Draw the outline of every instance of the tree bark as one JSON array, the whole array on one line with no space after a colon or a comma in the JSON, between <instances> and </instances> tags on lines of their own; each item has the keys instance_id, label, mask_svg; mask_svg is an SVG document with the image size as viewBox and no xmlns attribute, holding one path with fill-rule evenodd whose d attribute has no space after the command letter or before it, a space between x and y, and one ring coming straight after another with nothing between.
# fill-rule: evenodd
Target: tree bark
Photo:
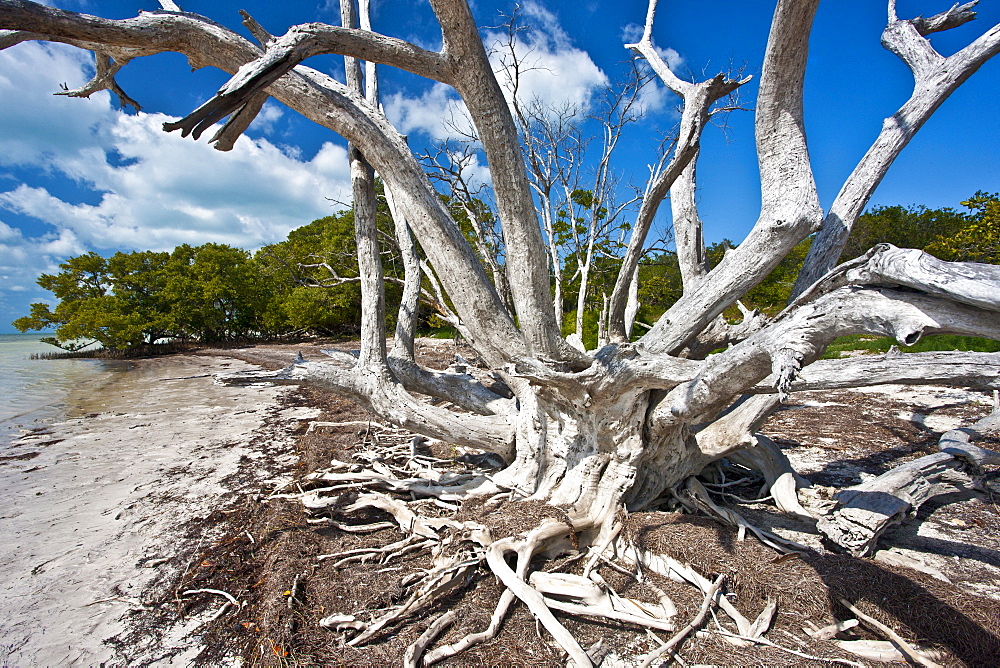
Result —
<instances>
[{"instance_id":1,"label":"tree bark","mask_svg":"<svg viewBox=\"0 0 1000 668\"><path fill-rule=\"evenodd\" d=\"M281 371L232 374L224 382L306 383L325 387L355 399L386 422L426 436L499 453L508 465L495 474L405 479L368 471L357 481L366 491L352 507L387 511L403 528L433 542L437 525L463 533L508 589L496 613L501 618L515 596L525 602L580 666L591 661L550 610L579 611L582 603L555 602L540 591L553 582L528 576L533 556L551 541L574 538L585 544L609 544L622 507L643 509L680 489L701 489L693 477L720 457L731 456L762 472L782 511L805 514L794 493L802 483L778 449L755 433L761 423L792 391L883 383L952 382L995 389L1000 383L997 353L935 353L842 360L820 360L833 338L850 334L890 336L908 346L930 333L949 333L1000 338L1000 269L989 265L940 262L922 253L884 246L828 272L840 223L855 216L897 153L946 95L1000 48L997 27L948 60L934 53L922 36L967 21L971 10L963 6L929 19L891 22L884 39L912 68L922 91L889 123L828 214L815 256L792 304L772 319L744 308L744 322L732 326L719 316L758 283L824 219L810 166L802 101L808 41L818 0L778 0L765 53L755 123L762 191L762 208L751 234L709 271L694 196L700 138L716 102L746 81L719 76L701 83L683 82L666 67L651 41L656 2L650 2L643 38L631 47L684 102L676 146L644 194L603 323L612 342L588 353L571 347L562 339L553 302L550 263L560 303L560 253L546 248L512 114L502 94L467 4L458 0L431 0L445 43L438 54L358 26L351 1L343 3L344 27L304 24L275 39L254 27L261 46L192 13L150 12L121 22L86 16L18 0L0 0L0 48L29 39L60 41L103 53L96 79L78 93L114 86L114 72L132 58L168 51L184 53L195 66L214 65L233 75L212 99L169 128L196 137L229 115L215 140L218 148L230 148L270 95L349 141L363 315L360 348L356 355L331 351L328 362L297 360ZM470 111L490 167L503 236L503 258L515 312L508 311L500 290L404 140L377 106L376 62L455 87ZM824 521L830 536L855 550L868 550L887 523L962 478L969 463L997 460L955 431L942 441L942 452L840 495L843 507ZM628 323L634 316L638 266L657 207L672 190L685 293L638 342L628 343ZM487 541L488 531L445 518L418 518L407 504L410 494L459 500L477 496L543 502L554 517L511 537ZM414 319L423 279L437 306L477 352L487 369L426 370L413 358ZM394 349L386 351L383 278L376 235L374 173L384 182L405 266L404 293ZM366 639L404 612L452 589L470 564L436 570L420 594L365 628L351 643ZM305 57L330 53L346 56L347 85L302 64ZM595 245L593 232L578 241L582 313ZM541 220L553 235L552 206ZM717 605L739 616L724 595ZM366 60L366 87L356 58ZM542 200L545 184L533 184Z\"/></svg>"}]
</instances>

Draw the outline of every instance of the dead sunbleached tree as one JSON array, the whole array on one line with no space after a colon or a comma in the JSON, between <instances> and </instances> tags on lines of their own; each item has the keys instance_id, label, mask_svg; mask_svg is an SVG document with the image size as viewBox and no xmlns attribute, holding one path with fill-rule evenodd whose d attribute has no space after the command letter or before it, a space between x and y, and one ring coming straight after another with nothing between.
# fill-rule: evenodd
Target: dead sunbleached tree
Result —
<instances>
[{"instance_id":1,"label":"dead sunbleached tree","mask_svg":"<svg viewBox=\"0 0 1000 668\"><path fill-rule=\"evenodd\" d=\"M411 648L406 661L432 663L493 636L514 600L523 602L579 667L593 662L553 613L596 616L663 630L675 628L668 599L657 611L610 593L590 564L583 575L531 572L531 557L544 550L593 548L592 562L608 553L692 584L736 623L739 638L759 638L775 611L750 621L721 593L722 581L712 582L683 564L643 552L620 536L621 514L672 497L754 532L737 514L712 502L695 476L724 456L761 471L781 509L807 515L795 493L799 481L778 449L754 431L791 391L885 383L946 382L981 388L999 387L997 354L917 354L876 361L818 360L834 337L851 334L889 335L906 346L933 332L1000 338L1000 266L942 262L917 251L880 246L846 265L832 266L850 226L897 154L946 96L1000 49L1000 25L992 28L955 55L943 59L925 37L974 19L970 3L929 18L899 19L892 1L882 42L910 66L917 82L912 98L889 121L828 212L821 208L811 169L803 117L802 93L809 36L818 0L778 0L761 72L755 119L762 197L759 219L744 241L709 271L693 193L701 134L717 103L746 82L720 75L702 82L682 81L661 61L651 39L657 2L651 0L641 41L629 46L683 103L676 144L644 194L607 312L609 344L587 353L563 340L552 305L548 254L515 121L464 0L429 0L442 29L443 47L438 53L371 30L364 2L359 14L345 1L342 27L307 22L275 37L244 17L259 44L202 17L171 8L124 20L106 20L19 0L0 0L0 48L30 39L65 42L98 53L98 76L79 93L118 89L113 74L133 58L168 51L184 53L195 66L212 65L233 74L231 80L197 110L165 129L197 137L228 117L211 141L228 149L270 96L349 141L363 313L358 355L332 353L329 362L299 361L278 372L230 377L229 382L313 383L352 397L391 425L429 437L498 453L505 465L494 474L448 474L425 467L407 445L403 465L373 462L371 469L340 463L314 477L318 488L295 495L309 508L384 511L407 537L384 552L392 558L447 541L451 543L402 604L371 620L333 614L323 625L352 633L348 644L358 645L461 585L472 568L489 567L506 587L488 629L450 644L429 649L449 620L443 617ZM373 64L395 67L454 88L464 101L489 165L503 239L506 301L404 139L378 107ZM628 295L653 217L669 192L686 292L642 337L627 337ZM483 369L428 370L413 361L413 316L425 284L481 359ZM803 238L819 233L794 301L775 318L749 317L734 327L719 316L762 280ZM387 350L382 275L374 222L374 174L385 183L407 271L394 348ZM425 499L445 505L477 497L516 513L519 502L546 503L551 517L515 535L494 539L483 525L420 512ZM301 64L311 56L331 53L347 56L347 84ZM967 447L959 456L966 466L981 466L996 455ZM722 339L726 349L708 357L696 352ZM778 537L757 530L762 540L790 550Z\"/></svg>"}]
</instances>

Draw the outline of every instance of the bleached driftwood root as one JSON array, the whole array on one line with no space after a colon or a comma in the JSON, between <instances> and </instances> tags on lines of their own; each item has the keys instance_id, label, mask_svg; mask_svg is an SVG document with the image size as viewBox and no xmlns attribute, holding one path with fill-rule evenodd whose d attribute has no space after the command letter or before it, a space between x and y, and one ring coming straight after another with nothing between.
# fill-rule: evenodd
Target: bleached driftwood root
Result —
<instances>
[{"instance_id":1,"label":"bleached driftwood root","mask_svg":"<svg viewBox=\"0 0 1000 668\"><path fill-rule=\"evenodd\" d=\"M713 632L727 639L755 644L766 645L808 660L851 666L855 668L863 668L862 664L843 659L822 657L808 654L778 644L764 638L751 638L737 634L730 633L725 631L714 630Z\"/></svg>"},{"instance_id":2,"label":"bleached driftwood root","mask_svg":"<svg viewBox=\"0 0 1000 668\"><path fill-rule=\"evenodd\" d=\"M749 619L724 594L724 575L713 579L664 555L647 554L621 536L626 513L611 513L609 529L600 532L591 517L552 516L520 534L494 539L486 526L474 521L458 521L435 505L443 498L468 499L478 495L488 496L485 507L493 507L493 499L510 502L518 494L468 483L481 477L476 471L460 471L453 460L450 470L420 465L414 476L413 453L403 433L362 434L352 462L334 461L329 469L312 473L291 487L298 487L295 493L272 494L269 499L298 501L316 520L347 531L397 531L404 535L381 546L318 555L317 560L340 568L356 562L396 563L419 554L431 555L431 565L402 579L399 587L406 595L400 604L362 614L345 611L327 615L319 624L343 635L345 644L358 647L383 635L403 621L426 613L443 597L477 580L476 570L488 570L505 585L487 628L434 645L455 619L449 612L437 617L405 653L404 666L431 665L458 654L479 643L494 639L515 603L522 602L576 666L591 666L595 662L554 613L619 623L674 634L643 658L651 665L657 658L676 653L684 640L701 625L714 605L733 621L731 642L744 643L738 638L762 638L778 614L775 600ZM659 573L696 588L703 598L702 611L680 631L676 631L676 607L667 595L643 578L643 570ZM599 573L605 566L629 575L651 590L657 603L621 595ZM713 503L702 486L692 479L687 487L706 511L744 530L755 531L734 513ZM534 557L540 553L553 554L577 552L566 564L584 560L580 572L531 570ZM572 545L586 530L598 539L593 545ZM389 519L373 521L372 513L384 515ZM359 525L354 518L360 514L365 518ZM782 548L776 536L770 542Z\"/></svg>"},{"instance_id":3,"label":"bleached driftwood root","mask_svg":"<svg viewBox=\"0 0 1000 668\"><path fill-rule=\"evenodd\" d=\"M704 513L738 529L738 539L742 542L748 530L764 544L782 553L797 552L809 552L810 548L755 526L746 521L740 514L729 508L721 507L713 502L704 486L694 477L690 477L682 488L678 490L678 497L685 505Z\"/></svg>"},{"instance_id":4,"label":"bleached driftwood root","mask_svg":"<svg viewBox=\"0 0 1000 668\"><path fill-rule=\"evenodd\" d=\"M182 596L188 596L201 593L207 593L222 597L227 600L220 609L209 619L203 623L203 625L212 623L227 613L232 608L240 606L238 600L232 595L224 591L215 589L201 588L203 589L187 590L182 593Z\"/></svg>"},{"instance_id":5,"label":"bleached driftwood root","mask_svg":"<svg viewBox=\"0 0 1000 668\"><path fill-rule=\"evenodd\" d=\"M453 623L455 614L451 611L448 611L437 618L419 638L406 651L403 664L405 668L415 668L421 663L420 657L426 649L441 632L448 626Z\"/></svg>"},{"instance_id":6,"label":"bleached driftwood root","mask_svg":"<svg viewBox=\"0 0 1000 668\"><path fill-rule=\"evenodd\" d=\"M649 570L679 583L692 584L706 596L712 590L714 583L689 565L683 564L669 556L651 553L640 548L633 544L625 543L616 546L617 554L627 563L633 564L637 568ZM722 592L717 590L713 597L714 603L734 622L738 635L754 638L762 636L770 627L777 612L777 603L771 600L752 622L736 608Z\"/></svg>"},{"instance_id":7,"label":"bleached driftwood root","mask_svg":"<svg viewBox=\"0 0 1000 668\"><path fill-rule=\"evenodd\" d=\"M356 647L377 639L405 620L424 615L445 596L477 580L477 570L490 572L505 585L487 628L457 638L453 636L434 646L455 620L451 613L440 614L406 651L404 666L432 665L496 637L506 616L518 602L523 603L575 666L592 666L595 662L559 619L558 614L627 624L650 630L674 632L668 641L661 641L641 658L646 666L676 656L683 642L703 623L714 606L719 612L713 632L735 645L767 645L806 659L848 665L860 665L849 660L817 657L764 637L777 617L777 600L769 600L764 609L747 616L724 593L724 577L709 577L668 556L648 553L621 536L624 513L607 515L610 526L602 532L588 516L552 516L522 533L495 540L485 525L441 515L441 509L456 510L458 506L442 502L486 497L485 506L516 502L518 491L498 487L476 470L459 469L456 460L445 470L443 460L428 456L419 462L407 434L368 431L354 452L354 461L334 461L329 469L306 476L296 493L273 494L271 498L298 501L327 524L348 531L398 531L404 535L382 546L319 556L320 561L333 561L337 568L359 561L398 562L418 554L431 554L433 564L399 582L406 597L399 605L362 614L331 614L319 624L344 635L343 642ZM643 572L654 572L697 588L704 600L699 614L677 632L676 607L659 589L660 605L622 596L598 572L606 565L644 582ZM808 549L753 526L733 510L713 501L704 485L692 476L675 493L686 505L737 528L741 538L748 532L780 552L796 552ZM929 457L971 466L970 461L990 462L995 455L967 442L994 424L988 419L968 429L949 433L941 441L942 452ZM584 559L581 571L532 571L532 559L540 553L552 554L579 551L568 563ZM894 645L879 656L896 652L909 661L932 662L931 655L902 639L886 635ZM770 466L772 479L791 471L773 457L754 462L757 470ZM725 480L712 486L723 493L746 480ZM597 537L592 545L569 546L584 533ZM872 647L843 646L844 651L873 653ZM364 515L363 524L354 523L358 514ZM788 475L794 493L794 475Z\"/></svg>"},{"instance_id":8,"label":"bleached driftwood root","mask_svg":"<svg viewBox=\"0 0 1000 668\"><path fill-rule=\"evenodd\" d=\"M980 437L997 430L1000 425L1000 412L995 412L970 427L949 431L942 436L938 445L940 452L905 463L873 479L835 493L834 498L841 504L829 514L818 519L817 527L831 541L858 556L870 556L876 551L879 538L890 527L916 512L924 502L936 496L967 490L982 471L982 466L1000 464L1000 453L979 447L969 442L972 437Z\"/></svg>"},{"instance_id":9,"label":"bleached driftwood root","mask_svg":"<svg viewBox=\"0 0 1000 668\"><path fill-rule=\"evenodd\" d=\"M670 652L693 631L703 624L707 614L714 601L718 592L725 580L725 574L721 574L706 593L702 604L698 612L691 622L678 632L668 641L660 647L655 649L642 658L641 668L648 668L660 657Z\"/></svg>"},{"instance_id":10,"label":"bleached driftwood root","mask_svg":"<svg viewBox=\"0 0 1000 668\"><path fill-rule=\"evenodd\" d=\"M515 599L514 594L509 590L505 590L501 595L488 627L482 632L470 634L453 643L437 647L423 657L423 664L428 666L460 653L477 644L491 640L496 636L505 617Z\"/></svg>"},{"instance_id":11,"label":"bleached driftwood root","mask_svg":"<svg viewBox=\"0 0 1000 668\"><path fill-rule=\"evenodd\" d=\"M754 446L731 454L730 459L760 472L764 477L764 484L779 510L810 519L812 515L802 506L797 495L797 489L804 487L809 487L811 483L795 472L788 459L776 444L764 435L756 434Z\"/></svg>"},{"instance_id":12,"label":"bleached driftwood root","mask_svg":"<svg viewBox=\"0 0 1000 668\"><path fill-rule=\"evenodd\" d=\"M859 657L873 661L884 663L909 663L904 653L899 650L895 644L889 641L863 640L841 640L836 643L838 647ZM923 650L923 654L929 657L937 657L940 653L933 650Z\"/></svg>"}]
</instances>

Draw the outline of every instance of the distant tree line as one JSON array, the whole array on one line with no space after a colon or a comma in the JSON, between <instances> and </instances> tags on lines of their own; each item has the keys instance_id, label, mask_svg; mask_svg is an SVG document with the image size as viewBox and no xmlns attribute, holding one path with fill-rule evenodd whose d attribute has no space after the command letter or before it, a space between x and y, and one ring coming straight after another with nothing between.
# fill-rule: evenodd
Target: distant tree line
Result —
<instances>
[{"instance_id":1,"label":"distant tree line","mask_svg":"<svg viewBox=\"0 0 1000 668\"><path fill-rule=\"evenodd\" d=\"M107 258L93 252L74 257L59 265L59 273L41 275L36 283L54 294L57 304L32 303L30 314L13 321L18 331L54 330L55 335L42 340L72 351L96 343L115 351L129 350L165 339L216 343L277 338L296 334L353 335L360 324L360 299L354 243L353 214L349 211L319 219L290 233L286 240L251 253L225 244L182 245L169 252L139 251L119 252ZM395 250L386 234L387 264L391 265ZM398 300L398 288L387 289L389 301Z\"/></svg>"},{"instance_id":2,"label":"distant tree line","mask_svg":"<svg viewBox=\"0 0 1000 668\"><path fill-rule=\"evenodd\" d=\"M167 338L211 343L272 338L297 334L353 335L362 319L352 212L344 211L293 230L285 240L252 253L222 244L180 245L171 252L136 251L104 257L92 252L62 262L59 273L41 275L37 284L53 293L58 302L54 308L44 303L32 303L30 315L13 321L19 331L55 329L55 336L44 340L70 350L94 341L111 350L126 350ZM878 242L921 249L944 260L1000 264L1000 195L980 191L962 204L966 211L909 206L875 207L857 221L841 261L858 256ZM681 296L681 277L675 252L661 249L647 254L639 268L641 310L638 321L652 322ZM747 307L773 313L784 307L810 243L808 238L742 301ZM592 259L585 302L591 306L584 315L584 340L593 345L602 298L611 292L620 261L610 246ZM379 217L384 265L388 277L403 277L387 207L380 197ZM567 331L573 325L581 282L574 252L565 257L566 276L562 291ZM727 240L706 249L711 264L719 262L732 243ZM399 298L399 284L387 281L387 313L393 314ZM423 314L428 327L437 323L430 312Z\"/></svg>"}]
</instances>

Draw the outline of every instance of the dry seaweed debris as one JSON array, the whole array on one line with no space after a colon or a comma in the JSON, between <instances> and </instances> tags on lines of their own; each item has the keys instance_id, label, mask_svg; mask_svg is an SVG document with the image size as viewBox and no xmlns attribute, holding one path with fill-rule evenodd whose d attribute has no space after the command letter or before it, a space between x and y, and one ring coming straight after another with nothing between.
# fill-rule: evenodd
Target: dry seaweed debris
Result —
<instances>
[{"instance_id":1,"label":"dry seaweed debris","mask_svg":"<svg viewBox=\"0 0 1000 668\"><path fill-rule=\"evenodd\" d=\"M918 573L848 556L804 552L782 555L710 518L662 512L622 514L621 538L603 549L579 552L567 519L556 507L504 499L476 498L460 504L407 503L420 521L441 520L436 541L404 527L386 508L356 503L372 490L364 485L335 492L336 501L315 513L300 503L311 485L330 483L308 473L335 460L356 472L372 465L373 440L389 449L379 464L413 452L406 434L374 434L361 408L309 389L308 401L325 409L319 421L353 424L299 434L300 464L293 484L244 496L191 529L192 542L209 534L189 559L199 567L190 569L171 591L211 587L232 593L241 605L198 630L205 648L198 660L210 663L240 657L249 665L399 665L408 655L411 663L440 658L442 665L566 665L565 653L525 607L510 597L485 560L460 534L463 527L480 526L497 542L542 525L561 525L566 539L514 566L582 586L584 579L600 584L599 594L651 610L670 600L676 629L694 620L709 597L703 585L724 576L725 584L701 625L662 658L692 663L716 663L725 655L727 665L868 665L869 661L847 653L837 640L883 641L884 636L860 623L827 639L812 636L820 628L856 617L839 602L841 598L946 665L1000 665L1000 604ZM674 634L612 619L563 613L554 605L554 617L584 646L595 665L608 655L641 661ZM389 620L361 643L351 642L387 613L414 600L414 584L444 560L461 566L410 614ZM664 577L629 558L626 543L673 560L689 579ZM189 617L218 610L219 599L171 598L171 613ZM466 647L469 637L494 629L498 634ZM424 458L443 459L447 452L438 448L419 451ZM459 474L463 467L438 463L438 468ZM459 658L447 656L448 647L464 649ZM367 556L340 564L349 555ZM727 610L743 617L743 627Z\"/></svg>"},{"instance_id":2,"label":"dry seaweed debris","mask_svg":"<svg viewBox=\"0 0 1000 668\"><path fill-rule=\"evenodd\" d=\"M780 665L821 665L850 656L832 642L812 638L806 631L854 617L837 602L840 597L922 646L940 649L956 664L979 665L1000 659L1000 603L971 596L955 587L913 572L847 556L810 554L781 555L753 540L738 541L736 531L709 518L675 513L650 512L629 514L622 533L644 550L671 557L709 579L726 575L725 597L751 621L771 604L777 609L767 635L778 647L738 641L738 628L718 609L699 632L680 645L682 661L717 663L721 653L737 663ZM234 626L244 639L242 657L255 665L279 665L287 661L365 665L398 665L410 647L448 610L454 611L451 626L440 631L436 646L449 646L488 628L503 590L484 567L471 568L459 586L428 606L423 614L400 620L363 647L349 643L354 631L348 622L339 628L324 628L321 621L334 615L356 618L400 605L406 598L405 582L433 566L429 549L408 552L405 559L391 560L380 550L400 543L399 528L357 533L309 523L310 515L293 500L276 499L259 505L271 528L260 536L258 595ZM496 640L465 651L455 665L490 665L503 656L512 664L563 665L564 657L521 606L514 606ZM609 549L594 570L618 596L655 607L659 591L675 602L678 620L692 620L705 598L705 592L651 572L641 572ZM458 522L480 522L497 536L511 536L550 519L563 522L558 510L544 504L468 500L451 518ZM585 645L622 655L640 656L658 647L647 635L628 624L558 616ZM573 554L570 544L562 557L534 556L531 568L580 576L589 560ZM340 457L356 449L356 444L338 445L332 441L357 441L357 432L332 430L305 435L299 442L324 443L326 450L344 448ZM335 567L336 560L319 557L368 550L372 558ZM839 633L840 638L879 640L883 637L861 626ZM364 526L386 517L370 508L349 521ZM356 501L357 493L344 498L340 509ZM295 580L302 584L295 596L290 595Z\"/></svg>"}]
</instances>

